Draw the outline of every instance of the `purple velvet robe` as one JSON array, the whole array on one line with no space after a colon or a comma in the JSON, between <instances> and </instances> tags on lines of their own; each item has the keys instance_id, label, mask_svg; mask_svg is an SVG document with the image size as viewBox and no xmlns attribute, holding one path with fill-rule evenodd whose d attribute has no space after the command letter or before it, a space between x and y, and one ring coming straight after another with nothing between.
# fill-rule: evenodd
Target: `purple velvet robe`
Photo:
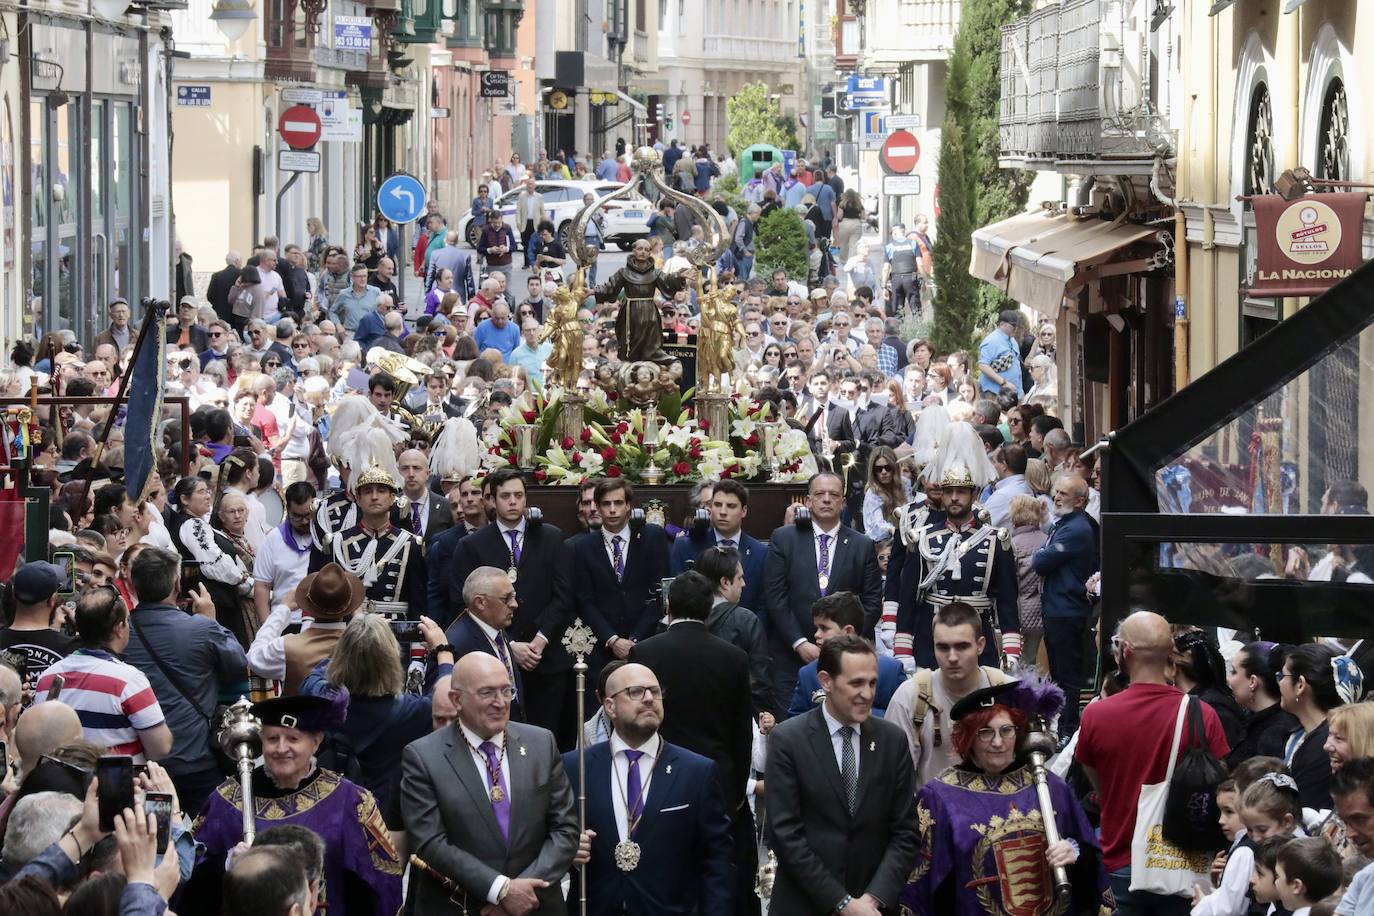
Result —
<instances>
[{"instance_id":1,"label":"purple velvet robe","mask_svg":"<svg viewBox=\"0 0 1374 916\"><path fill-rule=\"evenodd\" d=\"M315 916L372 913L394 916L402 903L402 865L372 794L328 769L317 769L292 793L275 788L260 766L254 773L254 802L258 832L280 824L295 824L312 830L325 841L324 884ZM228 780L211 794L193 828L194 838L206 848L197 867L223 867L224 857L242 838L242 790L237 780ZM357 889L364 886L371 890L372 901L358 900Z\"/></svg>"},{"instance_id":2,"label":"purple velvet robe","mask_svg":"<svg viewBox=\"0 0 1374 916\"><path fill-rule=\"evenodd\" d=\"M1077 842L1080 858L1068 869L1073 893L1057 896L1045 854L1047 846L1034 783L1029 765L1020 765L992 778L973 768L950 767L918 792L917 809L921 841L915 868L901 896L902 913L923 916L1050 916L1100 912L1114 907L1094 830L1069 786L1051 773L1049 783L1060 837Z\"/></svg>"}]
</instances>

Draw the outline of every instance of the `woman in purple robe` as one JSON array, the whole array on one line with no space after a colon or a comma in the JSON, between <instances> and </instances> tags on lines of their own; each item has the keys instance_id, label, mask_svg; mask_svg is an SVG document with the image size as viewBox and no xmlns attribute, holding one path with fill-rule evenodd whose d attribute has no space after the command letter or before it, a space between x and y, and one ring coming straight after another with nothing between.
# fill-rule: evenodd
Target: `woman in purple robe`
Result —
<instances>
[{"instance_id":1,"label":"woman in purple robe","mask_svg":"<svg viewBox=\"0 0 1374 916\"><path fill-rule=\"evenodd\" d=\"M316 916L368 916L395 916L402 902L402 865L371 793L339 775L316 764L315 757L326 731L339 728L347 712L347 691L336 697L295 696L262 701L251 708L261 722L261 742L264 765L255 769L251 783L258 831L288 823L308 828L321 837L326 847L323 886L319 889ZM192 829L196 840L205 847L177 911L185 916L193 912L218 913L219 887L227 857L242 841L242 789L237 779L229 779L210 796Z\"/></svg>"},{"instance_id":2,"label":"woman in purple robe","mask_svg":"<svg viewBox=\"0 0 1374 916\"><path fill-rule=\"evenodd\" d=\"M921 916L1053 916L1110 912L1114 905L1092 827L1071 789L1058 776L1047 774L1060 841L1048 845L1031 765L1021 749L1032 716L1050 717L1063 704L1063 694L1056 686L1032 676L974 692L952 707L953 743L963 762L944 771L918 791L917 806L921 843L915 867L901 898L901 913ZM1056 892L1052 869L1066 867L1072 890Z\"/></svg>"}]
</instances>

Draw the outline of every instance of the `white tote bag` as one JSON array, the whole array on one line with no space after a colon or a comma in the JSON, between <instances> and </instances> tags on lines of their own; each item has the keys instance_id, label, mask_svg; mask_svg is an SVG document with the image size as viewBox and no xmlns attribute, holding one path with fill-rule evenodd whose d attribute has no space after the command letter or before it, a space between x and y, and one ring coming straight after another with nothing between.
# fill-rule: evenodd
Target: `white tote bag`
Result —
<instances>
[{"instance_id":1,"label":"white tote bag","mask_svg":"<svg viewBox=\"0 0 1374 916\"><path fill-rule=\"evenodd\" d=\"M1162 825L1170 784L1174 773L1189 700L1186 694L1180 704L1166 773L1163 782L1142 786L1138 800L1137 815L1131 849L1131 892L1147 892L1159 894L1189 896L1195 883L1205 887L1210 885L1209 870L1212 856L1207 853L1187 853L1163 838Z\"/></svg>"}]
</instances>

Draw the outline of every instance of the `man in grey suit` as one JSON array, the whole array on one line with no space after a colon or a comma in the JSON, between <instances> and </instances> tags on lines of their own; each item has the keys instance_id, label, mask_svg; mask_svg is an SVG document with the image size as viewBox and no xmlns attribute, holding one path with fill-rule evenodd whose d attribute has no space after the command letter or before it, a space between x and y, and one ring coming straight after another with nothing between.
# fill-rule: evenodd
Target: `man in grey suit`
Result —
<instances>
[{"instance_id":1,"label":"man in grey suit","mask_svg":"<svg viewBox=\"0 0 1374 916\"><path fill-rule=\"evenodd\" d=\"M832 638L821 649L817 669L827 699L807 713L778 724L770 734L765 779L769 841L778 863L769 912L799 916L837 913L846 916L875 916L898 912L898 896L916 861L918 830L914 801L914 773L904 732L893 723L871 716L878 675L877 657L870 642L851 634Z\"/></svg>"},{"instance_id":2,"label":"man in grey suit","mask_svg":"<svg viewBox=\"0 0 1374 916\"><path fill-rule=\"evenodd\" d=\"M535 236L538 226L547 219L543 195L537 192L535 179L530 175L526 180L524 189L517 196L516 205L515 226L519 229L524 257L524 268L529 269L533 263L533 256L531 250L531 239Z\"/></svg>"},{"instance_id":3,"label":"man in grey suit","mask_svg":"<svg viewBox=\"0 0 1374 916\"><path fill-rule=\"evenodd\" d=\"M559 882L569 870L579 839L574 796L551 731L509 721L513 689L506 669L495 656L472 652L461 659L452 673L452 699L459 712L458 721L407 746L402 756L401 801L411 849L428 867L413 869L410 890L416 916L453 913L455 903L472 914L488 911L519 916L535 909L542 913L567 914Z\"/></svg>"}]
</instances>

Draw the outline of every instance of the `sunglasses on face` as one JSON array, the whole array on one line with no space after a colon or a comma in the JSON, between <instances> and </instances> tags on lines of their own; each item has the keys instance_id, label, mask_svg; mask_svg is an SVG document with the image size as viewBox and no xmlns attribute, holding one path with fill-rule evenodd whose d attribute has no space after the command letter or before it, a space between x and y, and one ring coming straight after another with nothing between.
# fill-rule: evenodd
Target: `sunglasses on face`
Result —
<instances>
[{"instance_id":1,"label":"sunglasses on face","mask_svg":"<svg viewBox=\"0 0 1374 916\"><path fill-rule=\"evenodd\" d=\"M891 465L885 464L874 465L874 472L877 473L890 472L892 469Z\"/></svg>"},{"instance_id":2,"label":"sunglasses on face","mask_svg":"<svg viewBox=\"0 0 1374 916\"><path fill-rule=\"evenodd\" d=\"M280 367L281 365L280 361L269 361L264 365L268 368L273 368Z\"/></svg>"},{"instance_id":3,"label":"sunglasses on face","mask_svg":"<svg viewBox=\"0 0 1374 916\"><path fill-rule=\"evenodd\" d=\"M208 335L209 338L220 338L224 336L222 332L215 331L211 331Z\"/></svg>"}]
</instances>

